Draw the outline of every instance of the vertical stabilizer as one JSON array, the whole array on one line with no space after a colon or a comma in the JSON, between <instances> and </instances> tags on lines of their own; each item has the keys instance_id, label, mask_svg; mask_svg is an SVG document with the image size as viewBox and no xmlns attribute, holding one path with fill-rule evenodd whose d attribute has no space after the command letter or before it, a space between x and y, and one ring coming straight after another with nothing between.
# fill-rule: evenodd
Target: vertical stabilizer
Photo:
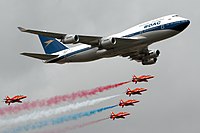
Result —
<instances>
[{"instance_id":1,"label":"vertical stabilizer","mask_svg":"<svg viewBox=\"0 0 200 133\"><path fill-rule=\"evenodd\" d=\"M46 54L50 54L63 50L67 49L69 48L54 38L44 36L40 35L38 35L41 42L44 50Z\"/></svg>"}]
</instances>

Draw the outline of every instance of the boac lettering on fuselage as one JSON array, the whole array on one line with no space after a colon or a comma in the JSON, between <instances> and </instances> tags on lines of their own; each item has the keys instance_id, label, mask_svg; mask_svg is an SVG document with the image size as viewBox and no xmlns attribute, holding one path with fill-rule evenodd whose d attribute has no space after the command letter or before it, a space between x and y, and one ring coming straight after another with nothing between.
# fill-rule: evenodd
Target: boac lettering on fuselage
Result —
<instances>
[{"instance_id":1,"label":"boac lettering on fuselage","mask_svg":"<svg viewBox=\"0 0 200 133\"><path fill-rule=\"evenodd\" d=\"M154 22L150 24L145 25L144 28L147 28L158 25L162 22L160 21L156 21L158 22Z\"/></svg>"}]
</instances>

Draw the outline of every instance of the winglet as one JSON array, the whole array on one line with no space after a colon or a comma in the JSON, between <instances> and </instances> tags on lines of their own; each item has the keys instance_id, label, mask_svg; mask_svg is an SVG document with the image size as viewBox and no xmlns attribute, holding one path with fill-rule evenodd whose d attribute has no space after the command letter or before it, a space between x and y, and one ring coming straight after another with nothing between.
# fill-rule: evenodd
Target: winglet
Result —
<instances>
[{"instance_id":1,"label":"winglet","mask_svg":"<svg viewBox=\"0 0 200 133\"><path fill-rule=\"evenodd\" d=\"M21 27L17 27L21 32L25 32L27 30L25 28Z\"/></svg>"}]
</instances>

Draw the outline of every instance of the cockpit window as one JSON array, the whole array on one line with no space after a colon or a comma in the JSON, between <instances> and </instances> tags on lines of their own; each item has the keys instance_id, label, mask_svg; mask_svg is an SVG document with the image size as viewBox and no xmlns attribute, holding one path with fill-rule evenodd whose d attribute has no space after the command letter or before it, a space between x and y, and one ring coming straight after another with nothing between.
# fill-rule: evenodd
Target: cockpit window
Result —
<instances>
[{"instance_id":1,"label":"cockpit window","mask_svg":"<svg viewBox=\"0 0 200 133\"><path fill-rule=\"evenodd\" d=\"M174 15L171 17L178 17L178 15Z\"/></svg>"}]
</instances>

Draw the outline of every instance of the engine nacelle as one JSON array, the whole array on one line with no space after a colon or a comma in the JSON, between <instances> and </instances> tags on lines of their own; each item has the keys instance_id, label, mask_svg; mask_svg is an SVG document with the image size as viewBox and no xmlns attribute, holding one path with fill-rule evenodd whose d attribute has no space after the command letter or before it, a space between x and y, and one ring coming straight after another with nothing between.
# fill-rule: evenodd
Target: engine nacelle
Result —
<instances>
[{"instance_id":1,"label":"engine nacelle","mask_svg":"<svg viewBox=\"0 0 200 133\"><path fill-rule=\"evenodd\" d=\"M143 60L147 60L153 58L157 58L159 56L160 52L159 50L151 50L147 55L146 54L144 58L143 56Z\"/></svg>"},{"instance_id":2,"label":"engine nacelle","mask_svg":"<svg viewBox=\"0 0 200 133\"><path fill-rule=\"evenodd\" d=\"M65 43L63 44L67 44L74 43L72 44L77 43L79 42L79 36L77 35L66 35L62 40L61 38L61 42Z\"/></svg>"},{"instance_id":3,"label":"engine nacelle","mask_svg":"<svg viewBox=\"0 0 200 133\"><path fill-rule=\"evenodd\" d=\"M116 43L116 39L114 38L109 38L105 39L101 39L101 42L100 40L99 45L103 48L112 48Z\"/></svg>"},{"instance_id":4,"label":"engine nacelle","mask_svg":"<svg viewBox=\"0 0 200 133\"><path fill-rule=\"evenodd\" d=\"M148 65L155 64L157 60L157 58L150 58L146 60L142 60L142 64L144 65Z\"/></svg>"}]
</instances>

